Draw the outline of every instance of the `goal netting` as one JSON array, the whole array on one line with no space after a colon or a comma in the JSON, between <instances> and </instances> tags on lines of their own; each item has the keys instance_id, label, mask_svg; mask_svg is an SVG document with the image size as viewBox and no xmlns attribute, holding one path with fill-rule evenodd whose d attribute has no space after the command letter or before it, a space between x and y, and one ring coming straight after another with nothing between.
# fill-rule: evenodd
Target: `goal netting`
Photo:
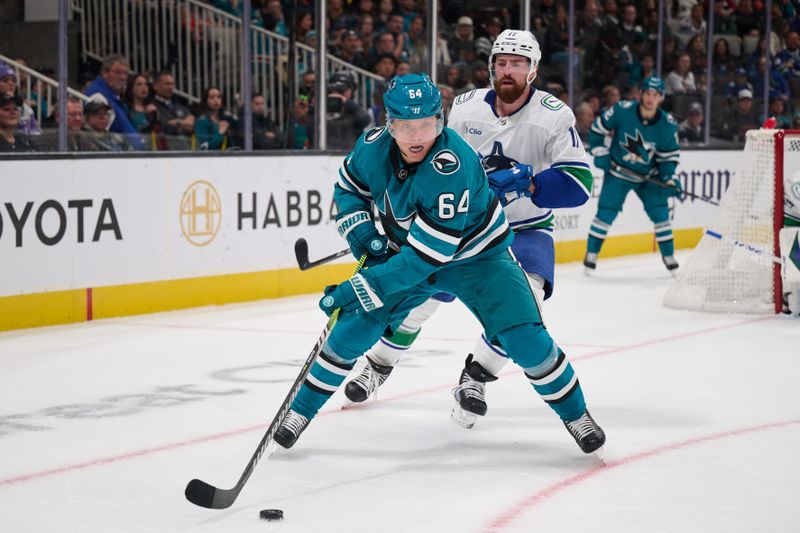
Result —
<instances>
[{"instance_id":1,"label":"goal netting","mask_svg":"<svg viewBox=\"0 0 800 533\"><path fill-rule=\"evenodd\" d=\"M665 294L664 304L672 308L719 312L758 313L778 313L781 307L781 290L780 267L773 258L779 255L778 233L782 225L783 209L783 169L800 168L800 132L761 129L748 131L741 165L735 171L729 187L721 199L716 220L707 228L697 246Z\"/></svg>"}]
</instances>

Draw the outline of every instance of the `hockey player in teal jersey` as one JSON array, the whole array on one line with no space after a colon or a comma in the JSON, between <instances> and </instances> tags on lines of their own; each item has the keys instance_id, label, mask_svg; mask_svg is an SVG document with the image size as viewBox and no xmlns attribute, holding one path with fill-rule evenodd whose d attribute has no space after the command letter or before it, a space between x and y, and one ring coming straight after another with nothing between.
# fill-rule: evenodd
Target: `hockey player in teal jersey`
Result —
<instances>
[{"instance_id":1,"label":"hockey player in teal jersey","mask_svg":"<svg viewBox=\"0 0 800 533\"><path fill-rule=\"evenodd\" d=\"M580 383L571 365L542 324L540 312L525 275L508 250L513 237L499 201L489 187L478 154L452 130L443 127L441 95L426 75L409 74L392 79L384 96L388 126L367 131L343 162L333 196L339 208L337 226L356 257L369 254L368 267L339 285L327 287L319 306L328 314L341 308L338 320L274 438L284 448L291 447L322 406L339 387L357 360L389 329L399 326L408 313L436 292L454 294L472 311L490 338L496 338L514 362L523 368L534 389L554 410L584 452L591 453L603 445L606 436L587 411ZM379 234L372 219L373 205L378 211L386 236Z\"/></svg>"},{"instance_id":2,"label":"hockey player in teal jersey","mask_svg":"<svg viewBox=\"0 0 800 533\"><path fill-rule=\"evenodd\" d=\"M677 124L673 118L659 107L665 93L662 79L651 76L643 81L640 102L628 101L619 102L596 119L592 126L589 138L590 152L595 158L595 165L606 173L599 198L597 215L591 223L584 263L588 273L596 268L597 258L611 225L621 209L628 193L632 190L641 199L646 213L655 226L655 236L666 268L672 272L679 267L674 257L674 244L667 199L682 194L682 184L674 175L679 157Z\"/></svg>"}]
</instances>

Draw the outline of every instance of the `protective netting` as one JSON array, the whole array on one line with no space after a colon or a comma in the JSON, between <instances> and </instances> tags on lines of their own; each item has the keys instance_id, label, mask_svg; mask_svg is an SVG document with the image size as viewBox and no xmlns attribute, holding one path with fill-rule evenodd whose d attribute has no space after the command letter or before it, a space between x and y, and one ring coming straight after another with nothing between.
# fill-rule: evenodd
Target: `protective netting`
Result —
<instances>
[{"instance_id":1,"label":"protective netting","mask_svg":"<svg viewBox=\"0 0 800 533\"><path fill-rule=\"evenodd\" d=\"M708 229L722 235L722 240L705 234L665 294L664 305L675 308L717 312L774 313L773 263L771 259L775 243L774 216L776 183L775 160L775 130L752 130L748 132L741 166L734 174L729 188L721 200L717 219ZM787 142L786 148L790 150L791 144Z\"/></svg>"}]
</instances>

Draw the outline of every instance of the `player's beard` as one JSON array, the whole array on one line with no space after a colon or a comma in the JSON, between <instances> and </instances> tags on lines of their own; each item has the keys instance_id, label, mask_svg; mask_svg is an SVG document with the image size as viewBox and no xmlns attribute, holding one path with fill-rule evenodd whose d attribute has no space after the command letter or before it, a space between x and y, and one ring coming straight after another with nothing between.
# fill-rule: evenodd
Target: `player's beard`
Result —
<instances>
[{"instance_id":1,"label":"player's beard","mask_svg":"<svg viewBox=\"0 0 800 533\"><path fill-rule=\"evenodd\" d=\"M494 88L500 100L507 104L511 104L519 99L524 92L527 86L519 84L514 78L508 75L501 79L494 79ZM504 85L502 84L503 81L511 81L514 86Z\"/></svg>"}]
</instances>

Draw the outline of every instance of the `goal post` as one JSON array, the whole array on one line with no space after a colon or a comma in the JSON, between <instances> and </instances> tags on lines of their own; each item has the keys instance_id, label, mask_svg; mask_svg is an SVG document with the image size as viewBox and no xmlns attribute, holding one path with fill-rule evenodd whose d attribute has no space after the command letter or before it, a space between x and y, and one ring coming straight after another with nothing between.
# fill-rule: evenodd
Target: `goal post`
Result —
<instances>
[{"instance_id":1,"label":"goal post","mask_svg":"<svg viewBox=\"0 0 800 533\"><path fill-rule=\"evenodd\" d=\"M783 225L784 177L790 177L800 171L800 130L759 129L747 131L744 154L739 167L735 170L728 189L722 196L715 220L709 225L698 244L666 292L663 302L667 307L717 312L760 313L781 313L782 296L779 233Z\"/></svg>"}]
</instances>

